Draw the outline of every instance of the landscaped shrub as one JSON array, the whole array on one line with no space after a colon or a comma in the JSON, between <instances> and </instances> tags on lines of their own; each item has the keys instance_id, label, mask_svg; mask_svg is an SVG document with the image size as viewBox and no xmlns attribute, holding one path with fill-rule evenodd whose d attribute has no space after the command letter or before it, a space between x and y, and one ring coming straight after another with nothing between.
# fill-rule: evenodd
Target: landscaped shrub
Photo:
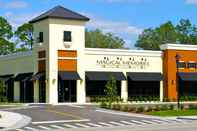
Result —
<instances>
[{"instance_id":1,"label":"landscaped shrub","mask_svg":"<svg viewBox=\"0 0 197 131\"><path fill-rule=\"evenodd\" d=\"M181 111L182 110L184 109L184 105L182 103L180 106Z\"/></svg>"},{"instance_id":2,"label":"landscaped shrub","mask_svg":"<svg viewBox=\"0 0 197 131\"><path fill-rule=\"evenodd\" d=\"M158 105L157 105L152 109L155 111L159 111L160 110L160 106Z\"/></svg>"},{"instance_id":3,"label":"landscaped shrub","mask_svg":"<svg viewBox=\"0 0 197 131\"><path fill-rule=\"evenodd\" d=\"M129 107L127 106L129 105L122 105L120 108L121 111L123 111L127 112Z\"/></svg>"},{"instance_id":4,"label":"landscaped shrub","mask_svg":"<svg viewBox=\"0 0 197 131\"><path fill-rule=\"evenodd\" d=\"M100 107L105 108L107 107L107 103L105 102L101 102Z\"/></svg>"},{"instance_id":5,"label":"landscaped shrub","mask_svg":"<svg viewBox=\"0 0 197 131\"><path fill-rule=\"evenodd\" d=\"M166 105L162 105L160 108L160 110L164 111L167 110L168 110L168 106Z\"/></svg>"},{"instance_id":6,"label":"landscaped shrub","mask_svg":"<svg viewBox=\"0 0 197 131\"><path fill-rule=\"evenodd\" d=\"M120 104L114 104L113 106L114 110L120 110L121 106Z\"/></svg>"},{"instance_id":7,"label":"landscaped shrub","mask_svg":"<svg viewBox=\"0 0 197 131\"><path fill-rule=\"evenodd\" d=\"M136 113L141 113L145 111L144 109L145 108L141 106L136 108Z\"/></svg>"},{"instance_id":8,"label":"landscaped shrub","mask_svg":"<svg viewBox=\"0 0 197 131\"><path fill-rule=\"evenodd\" d=\"M148 106L145 111L148 112L154 111L152 110L154 109L150 106Z\"/></svg>"},{"instance_id":9,"label":"landscaped shrub","mask_svg":"<svg viewBox=\"0 0 197 131\"><path fill-rule=\"evenodd\" d=\"M130 106L128 108L128 112L135 112L136 111L136 107Z\"/></svg>"},{"instance_id":10,"label":"landscaped shrub","mask_svg":"<svg viewBox=\"0 0 197 131\"><path fill-rule=\"evenodd\" d=\"M189 104L189 109L194 110L192 109L197 109L197 105L193 104Z\"/></svg>"},{"instance_id":11,"label":"landscaped shrub","mask_svg":"<svg viewBox=\"0 0 197 131\"><path fill-rule=\"evenodd\" d=\"M169 105L169 110L174 110L175 106L173 105Z\"/></svg>"},{"instance_id":12,"label":"landscaped shrub","mask_svg":"<svg viewBox=\"0 0 197 131\"><path fill-rule=\"evenodd\" d=\"M169 98L166 97L162 100L165 102L169 102L170 101Z\"/></svg>"}]
</instances>

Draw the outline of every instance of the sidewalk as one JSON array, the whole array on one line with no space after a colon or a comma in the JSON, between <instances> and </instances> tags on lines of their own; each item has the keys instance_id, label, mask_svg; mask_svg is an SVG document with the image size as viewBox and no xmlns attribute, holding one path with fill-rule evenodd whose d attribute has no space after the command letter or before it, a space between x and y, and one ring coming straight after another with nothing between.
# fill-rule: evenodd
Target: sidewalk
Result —
<instances>
[{"instance_id":1,"label":"sidewalk","mask_svg":"<svg viewBox=\"0 0 197 131\"><path fill-rule=\"evenodd\" d=\"M0 121L0 127L1 127L5 128L2 130L8 130L13 129L20 128L30 123L31 122L31 118L28 117L17 113L10 112L4 111L0 111L1 116Z\"/></svg>"}]
</instances>

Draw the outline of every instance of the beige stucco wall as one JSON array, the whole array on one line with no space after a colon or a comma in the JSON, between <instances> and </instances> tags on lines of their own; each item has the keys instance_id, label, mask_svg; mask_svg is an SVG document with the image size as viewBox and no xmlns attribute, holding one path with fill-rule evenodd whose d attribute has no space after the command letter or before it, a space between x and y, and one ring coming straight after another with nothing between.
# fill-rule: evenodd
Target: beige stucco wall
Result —
<instances>
[{"instance_id":1,"label":"beige stucco wall","mask_svg":"<svg viewBox=\"0 0 197 131\"><path fill-rule=\"evenodd\" d=\"M32 55L32 52L30 51L28 52L26 52L18 53L6 56L1 56L0 59L0 75L16 74L21 73L34 72L34 68L33 59L34 59Z\"/></svg>"},{"instance_id":2,"label":"beige stucco wall","mask_svg":"<svg viewBox=\"0 0 197 131\"><path fill-rule=\"evenodd\" d=\"M158 51L149 51L135 50L131 50L111 49L93 49L87 48L85 51L84 61L83 62L83 66L85 69L85 71L108 71L127 72L158 72L162 73L162 52ZM129 64L131 65L125 64L103 64L99 63L104 60L104 57L108 58L112 63L112 61L115 63L116 61L122 63L124 63L122 61L127 62L132 61L134 58L134 62L138 62L137 63L141 62L145 62L145 65L140 65L133 64L135 65ZM117 60L117 58L122 59L120 62L120 60ZM147 59L146 60L146 61L143 60ZM131 58L132 60L129 59Z\"/></svg>"}]
</instances>

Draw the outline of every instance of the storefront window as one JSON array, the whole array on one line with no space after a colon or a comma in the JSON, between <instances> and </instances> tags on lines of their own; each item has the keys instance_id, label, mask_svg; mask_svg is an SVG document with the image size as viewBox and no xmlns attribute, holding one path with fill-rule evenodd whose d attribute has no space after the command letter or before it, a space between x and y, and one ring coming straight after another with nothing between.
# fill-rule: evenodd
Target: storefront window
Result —
<instances>
[{"instance_id":1,"label":"storefront window","mask_svg":"<svg viewBox=\"0 0 197 131\"><path fill-rule=\"evenodd\" d=\"M186 63L184 62L178 62L177 65L178 68L186 68Z\"/></svg>"},{"instance_id":2,"label":"storefront window","mask_svg":"<svg viewBox=\"0 0 197 131\"><path fill-rule=\"evenodd\" d=\"M188 64L188 68L196 68L196 63L194 62L189 62Z\"/></svg>"}]
</instances>

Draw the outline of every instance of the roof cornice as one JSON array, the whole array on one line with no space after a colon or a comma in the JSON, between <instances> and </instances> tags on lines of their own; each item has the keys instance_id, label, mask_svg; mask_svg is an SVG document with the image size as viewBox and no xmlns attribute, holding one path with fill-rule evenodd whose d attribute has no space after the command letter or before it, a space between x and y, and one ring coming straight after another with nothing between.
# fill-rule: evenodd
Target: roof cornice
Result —
<instances>
[{"instance_id":1,"label":"roof cornice","mask_svg":"<svg viewBox=\"0 0 197 131\"><path fill-rule=\"evenodd\" d=\"M176 44L166 43L168 44L164 44L160 46L160 49L163 50L197 50L197 45L193 45L183 44Z\"/></svg>"}]
</instances>

